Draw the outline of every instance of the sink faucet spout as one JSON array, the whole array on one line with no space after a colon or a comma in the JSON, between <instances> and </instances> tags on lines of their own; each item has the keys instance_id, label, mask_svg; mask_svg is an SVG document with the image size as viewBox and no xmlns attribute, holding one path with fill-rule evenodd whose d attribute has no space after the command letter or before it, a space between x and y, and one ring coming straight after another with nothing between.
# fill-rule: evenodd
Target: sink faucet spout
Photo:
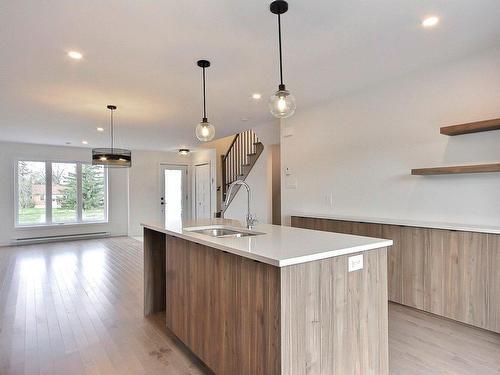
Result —
<instances>
[{"instance_id":1,"label":"sink faucet spout","mask_svg":"<svg viewBox=\"0 0 500 375\"><path fill-rule=\"evenodd\" d=\"M254 215L252 215L250 210L251 204L251 190L249 185L245 181L241 180L237 180L230 184L227 192L226 199L223 205L222 215L220 216L224 217L224 213L228 206L234 189L236 185L241 185L245 187L247 192L247 212L246 221L248 229L252 229L257 222L257 220Z\"/></svg>"}]
</instances>

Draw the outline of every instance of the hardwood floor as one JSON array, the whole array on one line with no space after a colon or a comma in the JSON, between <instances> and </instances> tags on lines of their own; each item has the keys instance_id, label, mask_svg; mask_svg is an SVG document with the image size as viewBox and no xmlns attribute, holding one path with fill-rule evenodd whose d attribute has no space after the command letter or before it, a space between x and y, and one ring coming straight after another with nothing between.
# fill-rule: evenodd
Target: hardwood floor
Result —
<instances>
[{"instance_id":1,"label":"hardwood floor","mask_svg":"<svg viewBox=\"0 0 500 375\"><path fill-rule=\"evenodd\" d=\"M142 243L132 238L121 237L99 240L79 241L17 247L0 248L0 374L170 374L205 374L209 373L178 341L166 332L164 314L159 314L147 319L143 317L142 270ZM470 327L395 304L389 304L390 367L392 375L441 374L487 375L500 373L500 335Z\"/></svg>"},{"instance_id":2,"label":"hardwood floor","mask_svg":"<svg viewBox=\"0 0 500 375\"><path fill-rule=\"evenodd\" d=\"M0 374L187 374L206 374L202 369L163 329L165 320L162 314L147 319L143 319L142 292L142 244L133 239L123 237L109 239L80 241L28 246L13 248L0 248Z\"/></svg>"},{"instance_id":3,"label":"hardwood floor","mask_svg":"<svg viewBox=\"0 0 500 375\"><path fill-rule=\"evenodd\" d=\"M436 374L457 375L487 375L500 374L500 334L473 327L401 305L390 303L389 308L389 335L390 375L432 375Z\"/></svg>"}]
</instances>

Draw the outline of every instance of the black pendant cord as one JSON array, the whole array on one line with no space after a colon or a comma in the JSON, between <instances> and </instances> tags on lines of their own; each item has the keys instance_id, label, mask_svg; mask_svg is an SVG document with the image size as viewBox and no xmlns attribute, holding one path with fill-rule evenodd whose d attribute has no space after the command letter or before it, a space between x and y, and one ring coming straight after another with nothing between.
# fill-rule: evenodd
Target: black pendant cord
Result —
<instances>
[{"instance_id":1,"label":"black pendant cord","mask_svg":"<svg viewBox=\"0 0 500 375\"><path fill-rule=\"evenodd\" d=\"M114 123L113 114L114 110L112 108L111 111L110 119L111 123L111 149L113 153L114 147Z\"/></svg>"},{"instance_id":2,"label":"black pendant cord","mask_svg":"<svg viewBox=\"0 0 500 375\"><path fill-rule=\"evenodd\" d=\"M203 114L204 112L203 122L208 122L207 118L206 109L206 86L205 79L206 81L205 72L205 67L202 68L203 80Z\"/></svg>"},{"instance_id":3,"label":"black pendant cord","mask_svg":"<svg viewBox=\"0 0 500 375\"><path fill-rule=\"evenodd\" d=\"M282 47L281 28L281 18L279 13L278 15L278 22L279 42L279 55L280 75L280 91L282 86L283 87L284 87L283 78L283 74L282 55Z\"/></svg>"}]
</instances>

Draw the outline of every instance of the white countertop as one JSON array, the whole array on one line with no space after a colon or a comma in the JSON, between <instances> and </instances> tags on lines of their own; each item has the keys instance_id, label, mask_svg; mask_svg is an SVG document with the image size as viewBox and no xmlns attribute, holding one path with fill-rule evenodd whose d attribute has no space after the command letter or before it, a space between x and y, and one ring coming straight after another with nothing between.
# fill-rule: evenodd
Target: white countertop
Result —
<instances>
[{"instance_id":1,"label":"white countertop","mask_svg":"<svg viewBox=\"0 0 500 375\"><path fill-rule=\"evenodd\" d=\"M424 221L404 220L395 219L373 218L340 215L330 214L296 212L290 214L290 216L338 220L361 222L368 223L385 224L407 226L426 228L443 229L461 231L485 233L500 234L500 227L496 226L486 226L451 223L429 222Z\"/></svg>"},{"instance_id":2,"label":"white countertop","mask_svg":"<svg viewBox=\"0 0 500 375\"><path fill-rule=\"evenodd\" d=\"M224 237L218 238L191 232L183 228L200 227L211 225L222 225L231 227L244 228L240 222L233 220L213 219L195 222L141 223L144 227L170 235L241 256L266 263L274 266L281 267L365 251L391 246L394 241L375 238L327 232L265 224L256 225L253 231L264 233L260 235L245 237Z\"/></svg>"}]
</instances>

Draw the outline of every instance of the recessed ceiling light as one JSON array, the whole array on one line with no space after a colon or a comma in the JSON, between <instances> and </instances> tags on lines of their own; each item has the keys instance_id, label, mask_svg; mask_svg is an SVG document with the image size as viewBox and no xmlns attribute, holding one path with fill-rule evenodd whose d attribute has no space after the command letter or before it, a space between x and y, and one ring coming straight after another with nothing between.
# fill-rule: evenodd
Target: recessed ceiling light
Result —
<instances>
[{"instance_id":1,"label":"recessed ceiling light","mask_svg":"<svg viewBox=\"0 0 500 375\"><path fill-rule=\"evenodd\" d=\"M70 145L72 143L70 142L65 142L66 145Z\"/></svg>"},{"instance_id":2,"label":"recessed ceiling light","mask_svg":"<svg viewBox=\"0 0 500 375\"><path fill-rule=\"evenodd\" d=\"M69 51L68 54L69 57L73 59L78 60L82 59L83 56L82 53L81 53L77 51Z\"/></svg>"},{"instance_id":3,"label":"recessed ceiling light","mask_svg":"<svg viewBox=\"0 0 500 375\"><path fill-rule=\"evenodd\" d=\"M249 121L249 118L243 117L239 119L241 120L239 121L245 122Z\"/></svg>"},{"instance_id":4,"label":"recessed ceiling light","mask_svg":"<svg viewBox=\"0 0 500 375\"><path fill-rule=\"evenodd\" d=\"M98 127L96 128L98 132L103 132L104 130L104 128L100 127Z\"/></svg>"},{"instance_id":5,"label":"recessed ceiling light","mask_svg":"<svg viewBox=\"0 0 500 375\"><path fill-rule=\"evenodd\" d=\"M88 141L84 140L83 139L82 144L87 145L88 143Z\"/></svg>"},{"instance_id":6,"label":"recessed ceiling light","mask_svg":"<svg viewBox=\"0 0 500 375\"><path fill-rule=\"evenodd\" d=\"M178 152L180 155L188 155L190 152L190 150L188 149L179 149Z\"/></svg>"},{"instance_id":7,"label":"recessed ceiling light","mask_svg":"<svg viewBox=\"0 0 500 375\"><path fill-rule=\"evenodd\" d=\"M252 98L256 100L260 100L262 97L263 96L259 93L253 93L252 96Z\"/></svg>"},{"instance_id":8,"label":"recessed ceiling light","mask_svg":"<svg viewBox=\"0 0 500 375\"><path fill-rule=\"evenodd\" d=\"M422 21L422 25L424 28L428 28L436 26L439 22L439 17L435 16L428 16Z\"/></svg>"}]
</instances>

